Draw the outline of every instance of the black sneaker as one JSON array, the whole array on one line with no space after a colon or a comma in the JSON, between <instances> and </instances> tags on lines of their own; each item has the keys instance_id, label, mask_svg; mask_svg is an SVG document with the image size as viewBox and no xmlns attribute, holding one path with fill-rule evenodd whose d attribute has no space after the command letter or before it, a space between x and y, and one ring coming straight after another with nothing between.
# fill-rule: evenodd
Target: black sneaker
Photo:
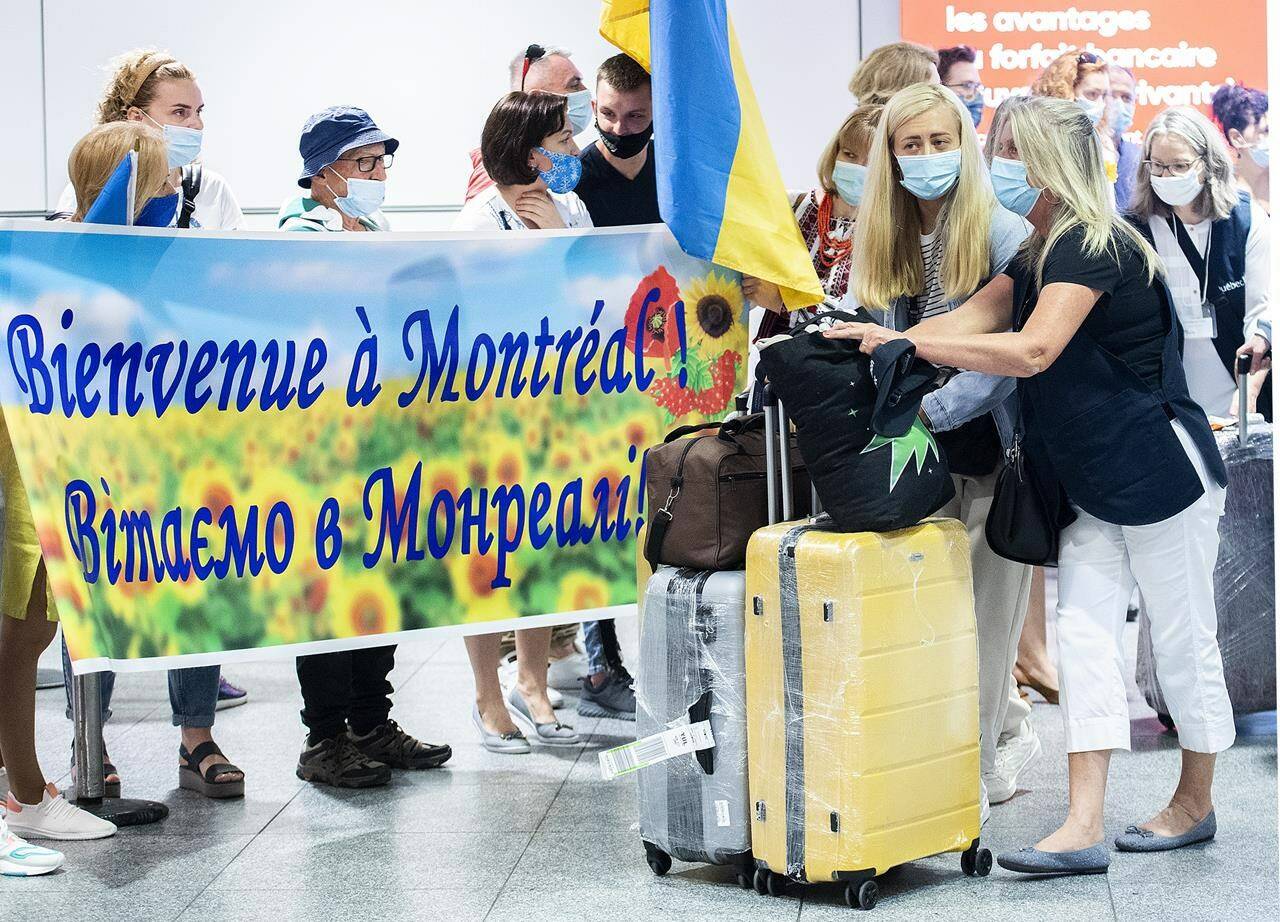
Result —
<instances>
[{"instance_id":1,"label":"black sneaker","mask_svg":"<svg viewBox=\"0 0 1280 922\"><path fill-rule=\"evenodd\" d=\"M366 788L388 784L391 779L391 770L386 764L372 760L353 745L349 737L344 733L338 737L324 740L313 746L304 745L296 771L297 777L308 782L325 784L346 788Z\"/></svg>"},{"instance_id":2,"label":"black sneaker","mask_svg":"<svg viewBox=\"0 0 1280 922\"><path fill-rule=\"evenodd\" d=\"M617 671L611 670L605 674L604 682L598 686L594 686L590 677L583 677L580 681L582 690L578 705L578 712L581 716L631 720L636 720L636 701L632 678L623 670Z\"/></svg>"},{"instance_id":3,"label":"black sneaker","mask_svg":"<svg viewBox=\"0 0 1280 922\"><path fill-rule=\"evenodd\" d=\"M452 754L451 746L421 742L402 730L394 720L389 719L384 723L364 736L349 735L353 746L368 758L396 769L426 769L438 767L448 761Z\"/></svg>"}]
</instances>

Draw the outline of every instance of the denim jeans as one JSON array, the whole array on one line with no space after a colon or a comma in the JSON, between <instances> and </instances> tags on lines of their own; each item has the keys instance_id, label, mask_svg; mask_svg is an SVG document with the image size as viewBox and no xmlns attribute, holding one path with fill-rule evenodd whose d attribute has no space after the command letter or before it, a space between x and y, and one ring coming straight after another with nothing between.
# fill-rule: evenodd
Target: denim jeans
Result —
<instances>
[{"instance_id":1,"label":"denim jeans","mask_svg":"<svg viewBox=\"0 0 1280 922\"><path fill-rule=\"evenodd\" d=\"M168 686L174 726L193 728L211 728L214 723L221 667L214 665L181 669L168 670ZM110 705L115 681L115 672L98 673L102 686L102 721L104 725L111 715ZM62 646L63 671L67 702L66 715L68 719L74 719L72 708L72 684L73 678L69 653L64 639Z\"/></svg>"},{"instance_id":2,"label":"denim jeans","mask_svg":"<svg viewBox=\"0 0 1280 922\"><path fill-rule=\"evenodd\" d=\"M619 645L617 639L614 620L610 620L583 622L584 643L588 659L588 675L595 675L612 670L620 670L622 666Z\"/></svg>"}]
</instances>

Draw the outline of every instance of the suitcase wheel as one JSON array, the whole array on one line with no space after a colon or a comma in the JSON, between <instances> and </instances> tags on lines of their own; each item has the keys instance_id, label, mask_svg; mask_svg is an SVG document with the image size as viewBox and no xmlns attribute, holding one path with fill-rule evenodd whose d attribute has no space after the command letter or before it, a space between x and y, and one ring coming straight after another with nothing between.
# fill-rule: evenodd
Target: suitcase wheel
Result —
<instances>
[{"instance_id":1,"label":"suitcase wheel","mask_svg":"<svg viewBox=\"0 0 1280 922\"><path fill-rule=\"evenodd\" d=\"M772 872L767 872L766 888L768 895L775 897L779 897L783 895L786 889L788 879L783 875Z\"/></svg>"},{"instance_id":2,"label":"suitcase wheel","mask_svg":"<svg viewBox=\"0 0 1280 922\"><path fill-rule=\"evenodd\" d=\"M961 866L965 875L971 877L987 877L992 869L993 859L990 850L979 846L977 840L961 854Z\"/></svg>"},{"instance_id":3,"label":"suitcase wheel","mask_svg":"<svg viewBox=\"0 0 1280 922\"><path fill-rule=\"evenodd\" d=\"M653 873L660 877L666 875L672 866L672 860L670 855L646 842L646 858L648 865Z\"/></svg>"},{"instance_id":4,"label":"suitcase wheel","mask_svg":"<svg viewBox=\"0 0 1280 922\"><path fill-rule=\"evenodd\" d=\"M852 881L846 884L844 894L846 904L852 908L858 908L864 910L871 910L878 903L879 891L878 885L873 878L859 882Z\"/></svg>"}]
</instances>

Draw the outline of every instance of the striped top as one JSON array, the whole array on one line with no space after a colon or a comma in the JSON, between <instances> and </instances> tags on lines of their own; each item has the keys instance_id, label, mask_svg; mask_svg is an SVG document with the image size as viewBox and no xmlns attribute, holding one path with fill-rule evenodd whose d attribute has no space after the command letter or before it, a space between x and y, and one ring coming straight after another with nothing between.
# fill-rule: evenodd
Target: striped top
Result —
<instances>
[{"instance_id":1,"label":"striped top","mask_svg":"<svg viewBox=\"0 0 1280 922\"><path fill-rule=\"evenodd\" d=\"M923 270L924 286L921 294L911 299L909 311L909 320L913 326L928 318L948 312L948 301L941 280L941 268L945 246L942 231L942 225L940 221L931 234L920 236L921 253L923 262Z\"/></svg>"}]
</instances>

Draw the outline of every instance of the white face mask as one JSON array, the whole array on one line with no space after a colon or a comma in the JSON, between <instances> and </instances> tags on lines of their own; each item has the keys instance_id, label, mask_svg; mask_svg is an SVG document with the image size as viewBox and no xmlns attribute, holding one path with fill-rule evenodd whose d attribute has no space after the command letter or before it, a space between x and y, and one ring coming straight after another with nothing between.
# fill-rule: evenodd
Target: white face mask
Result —
<instances>
[{"instance_id":1,"label":"white face mask","mask_svg":"<svg viewBox=\"0 0 1280 922\"><path fill-rule=\"evenodd\" d=\"M1090 100L1083 97L1079 97L1075 100L1089 118L1092 124L1096 126L1101 120L1106 112L1107 104L1105 98L1101 98L1094 100Z\"/></svg>"},{"instance_id":2,"label":"white face mask","mask_svg":"<svg viewBox=\"0 0 1280 922\"><path fill-rule=\"evenodd\" d=\"M1152 176L1150 180L1153 191L1163 202L1172 207L1178 207L1189 204L1199 195L1204 185L1202 168L1198 165L1181 176Z\"/></svg>"}]
</instances>

